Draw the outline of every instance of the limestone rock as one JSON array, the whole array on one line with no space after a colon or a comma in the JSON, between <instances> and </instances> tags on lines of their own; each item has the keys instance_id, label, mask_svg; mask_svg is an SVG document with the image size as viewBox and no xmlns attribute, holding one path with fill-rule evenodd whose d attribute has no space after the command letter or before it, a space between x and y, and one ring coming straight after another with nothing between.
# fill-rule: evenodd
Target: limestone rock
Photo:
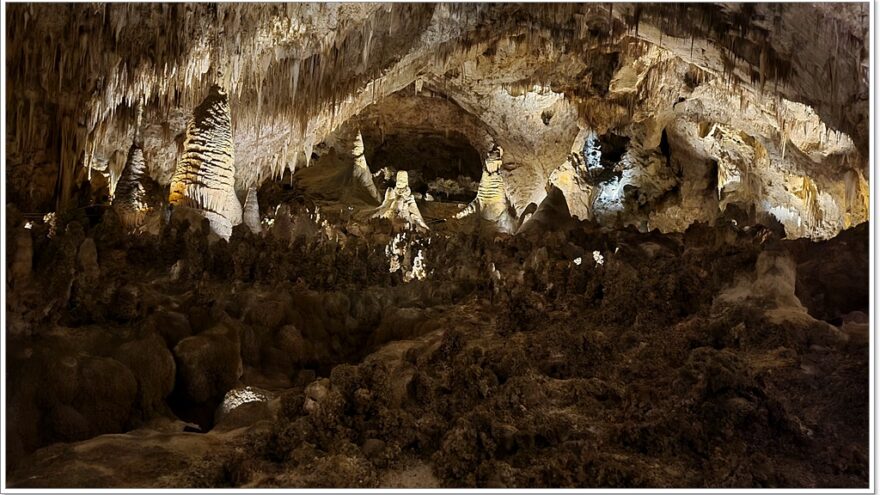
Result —
<instances>
[{"instance_id":1,"label":"limestone rock","mask_svg":"<svg viewBox=\"0 0 880 495\"><path fill-rule=\"evenodd\" d=\"M257 234L262 231L257 192L257 188L253 186L248 189L243 214L243 222L253 234Z\"/></svg>"},{"instance_id":2,"label":"limestone rock","mask_svg":"<svg viewBox=\"0 0 880 495\"><path fill-rule=\"evenodd\" d=\"M78 252L78 261L79 267L82 271L88 281L95 281L100 277L101 271L98 262L98 256L96 246L93 238L89 237L84 240L80 246Z\"/></svg>"},{"instance_id":3,"label":"limestone rock","mask_svg":"<svg viewBox=\"0 0 880 495\"><path fill-rule=\"evenodd\" d=\"M228 239L233 226L241 223L241 205L234 191L235 175L234 146L232 138L231 120L228 98L224 90L215 84L204 101L193 111L193 118L188 126L184 148L171 185L169 203L175 206L185 206L193 208L210 221L212 230L222 238Z\"/></svg>"},{"instance_id":4,"label":"limestone rock","mask_svg":"<svg viewBox=\"0 0 880 495\"><path fill-rule=\"evenodd\" d=\"M192 329L189 321L186 315L173 311L161 310L151 314L145 321L144 326L147 333L154 333L159 335L165 342L167 347L172 348L181 340L192 335Z\"/></svg>"},{"instance_id":5,"label":"limestone rock","mask_svg":"<svg viewBox=\"0 0 880 495\"><path fill-rule=\"evenodd\" d=\"M138 410L148 417L156 412L162 411L165 407L164 400L171 392L174 386L176 369L174 358L159 335L152 334L145 338L128 342L118 347L114 353L114 357L132 372L138 384L137 401Z\"/></svg>"},{"instance_id":6,"label":"limestone rock","mask_svg":"<svg viewBox=\"0 0 880 495\"><path fill-rule=\"evenodd\" d=\"M118 433L123 431L131 418L133 407L137 398L138 384L132 372L124 365L115 359L103 357L87 357L81 360L78 369L78 384L77 394L72 403L73 407L88 419L91 434Z\"/></svg>"},{"instance_id":7,"label":"limestone rock","mask_svg":"<svg viewBox=\"0 0 880 495\"><path fill-rule=\"evenodd\" d=\"M10 277L14 285L19 286L28 281L31 275L33 263L33 242L31 230L22 228L16 231L14 238L14 249L12 261L10 268Z\"/></svg>"},{"instance_id":8,"label":"limestone rock","mask_svg":"<svg viewBox=\"0 0 880 495\"><path fill-rule=\"evenodd\" d=\"M515 221L509 211L509 204L507 200L504 181L501 171L503 149L496 145L487 155L484 162L483 171L476 197L465 209L455 215L455 218L460 219L475 213L483 220L494 226L500 232L512 234L516 229Z\"/></svg>"},{"instance_id":9,"label":"limestone rock","mask_svg":"<svg viewBox=\"0 0 880 495\"><path fill-rule=\"evenodd\" d=\"M386 218L402 222L409 228L416 228L424 230L429 230L429 228L423 219L416 203L409 185L409 179L406 171L398 171L396 177L395 187L386 190L385 198L383 202L372 216L379 218Z\"/></svg>"},{"instance_id":10,"label":"limestone rock","mask_svg":"<svg viewBox=\"0 0 880 495\"><path fill-rule=\"evenodd\" d=\"M351 152L355 160L353 172L353 177L354 181L365 188L376 202L381 202L382 198L377 190L364 155L364 145L363 138L359 130L354 139Z\"/></svg>"},{"instance_id":11,"label":"limestone rock","mask_svg":"<svg viewBox=\"0 0 880 495\"><path fill-rule=\"evenodd\" d=\"M143 150L141 145L133 143L129 149L127 158L113 196L112 205L124 226L130 229L135 229L142 226L150 213L156 211L160 206L160 189L153 179L149 175L149 170L145 162Z\"/></svg>"},{"instance_id":12,"label":"limestone rock","mask_svg":"<svg viewBox=\"0 0 880 495\"><path fill-rule=\"evenodd\" d=\"M238 338L231 329L224 327L215 327L198 335L185 338L175 346L174 353L177 366L177 384L191 401L201 403L220 398L235 385L242 372L242 365L239 348Z\"/></svg>"}]
</instances>

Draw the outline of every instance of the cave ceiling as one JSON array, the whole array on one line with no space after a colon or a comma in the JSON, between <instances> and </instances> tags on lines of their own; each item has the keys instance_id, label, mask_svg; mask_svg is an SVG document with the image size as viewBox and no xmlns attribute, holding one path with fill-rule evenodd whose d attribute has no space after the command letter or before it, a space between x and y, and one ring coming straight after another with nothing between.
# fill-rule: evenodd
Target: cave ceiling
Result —
<instances>
[{"instance_id":1,"label":"cave ceiling","mask_svg":"<svg viewBox=\"0 0 880 495\"><path fill-rule=\"evenodd\" d=\"M429 120L438 132L461 131L480 155L496 143L504 148L505 191L518 215L544 200L552 187L562 190L572 215L597 219L610 225L641 224L664 231L681 230L696 221L710 221L730 203L775 216L791 236L825 238L867 219L868 143L868 8L866 4L564 4L542 5L486 4L338 4L18 4L9 6L7 18L7 167L18 172L9 184L13 194L35 209L66 208L71 184L98 176L115 187L137 126L149 174L163 186L171 182L191 113L215 83L228 91L235 153L236 190L245 190L311 164L314 150L356 127L370 127L378 102L391 97L386 113L406 112L407 99L432 95L458 107L467 117ZM624 135L630 141L612 180L582 187L571 175L571 157L593 135ZM143 123L135 125L139 106Z\"/></svg>"}]
</instances>

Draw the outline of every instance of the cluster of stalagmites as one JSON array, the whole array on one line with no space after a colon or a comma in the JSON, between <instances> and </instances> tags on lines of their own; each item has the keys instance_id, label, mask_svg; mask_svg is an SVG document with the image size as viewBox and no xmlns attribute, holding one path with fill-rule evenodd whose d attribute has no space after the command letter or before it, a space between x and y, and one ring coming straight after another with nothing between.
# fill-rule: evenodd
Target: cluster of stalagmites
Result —
<instances>
[{"instance_id":1,"label":"cluster of stalagmites","mask_svg":"<svg viewBox=\"0 0 880 495\"><path fill-rule=\"evenodd\" d=\"M188 125L181 155L171 182L168 200L170 212L179 216L207 218L212 232L228 241L234 226L243 222L254 234L262 231L256 185L245 191L243 208L236 193L234 151L230 110L226 93L216 84L201 104L194 109L192 118ZM142 149L136 135L115 192L112 203L122 222L129 230L144 230L148 218L154 220L151 231L155 233L163 214L167 213L156 197L158 187L149 176ZM425 231L430 230L422 216L409 185L409 176L406 170L397 170L394 187L387 188L383 200L377 189L365 157L363 137L358 130L350 147L353 160L351 172L352 182L380 204L373 212L372 217L389 219L406 227ZM460 219L476 213L481 222L488 222L493 229L511 235L518 229L506 195L501 169L503 151L497 144L486 156L476 198L453 218Z\"/></svg>"},{"instance_id":2,"label":"cluster of stalagmites","mask_svg":"<svg viewBox=\"0 0 880 495\"><path fill-rule=\"evenodd\" d=\"M395 187L387 189L383 203L374 214L374 217L403 221L405 225L414 227L425 230L430 230L424 221L409 185L408 173L405 171L397 171L395 182Z\"/></svg>"},{"instance_id":3,"label":"cluster of stalagmites","mask_svg":"<svg viewBox=\"0 0 880 495\"><path fill-rule=\"evenodd\" d=\"M479 231L483 225L488 225L490 230L513 235L517 230L516 220L511 213L510 203L507 198L504 181L501 172L503 149L496 145L490 151L484 160L482 176L478 188L476 198L460 211L453 215L451 219L460 220L475 214L480 224ZM423 230L430 230L420 212L414 196L410 188L408 172L400 169L396 174L394 187L387 189L384 200L372 216L376 218L384 218L401 221L406 225ZM356 165L357 169L366 169L366 161L361 165ZM367 181L372 185L372 180ZM364 176L365 180L370 178Z\"/></svg>"},{"instance_id":4,"label":"cluster of stalagmites","mask_svg":"<svg viewBox=\"0 0 880 495\"><path fill-rule=\"evenodd\" d=\"M185 217L203 217L207 219L213 232L224 239L229 239L233 227L244 221L253 232L260 232L260 222L255 187L246 192L244 214L235 190L235 169L231 117L227 95L223 89L215 85L201 104L195 108L187 129L182 152L172 179L167 200L170 209ZM113 195L112 205L124 227L131 231L144 230L156 233L163 218L167 220L159 185L149 176L138 129Z\"/></svg>"}]
</instances>

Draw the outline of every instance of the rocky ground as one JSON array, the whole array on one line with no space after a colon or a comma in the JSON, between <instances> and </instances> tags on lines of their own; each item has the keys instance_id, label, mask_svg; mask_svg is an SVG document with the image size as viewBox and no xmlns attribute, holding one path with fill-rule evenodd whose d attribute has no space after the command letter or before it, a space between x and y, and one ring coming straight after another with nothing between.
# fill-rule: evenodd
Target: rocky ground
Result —
<instances>
[{"instance_id":1,"label":"rocky ground","mask_svg":"<svg viewBox=\"0 0 880 495\"><path fill-rule=\"evenodd\" d=\"M7 483L14 487L862 487L868 485L868 224L821 243L779 240L778 228L692 225L684 234L663 235L626 230L605 233L585 221L510 237L466 234L452 222L432 224L432 232L406 241L399 271L390 272L387 247L396 234L388 222L352 220L348 213L288 199L261 235L254 235L241 224L227 244L176 213L157 236L126 235L111 210L82 210L48 224L8 212L7 349ZM426 277L403 281L417 249L422 249Z\"/></svg>"}]
</instances>

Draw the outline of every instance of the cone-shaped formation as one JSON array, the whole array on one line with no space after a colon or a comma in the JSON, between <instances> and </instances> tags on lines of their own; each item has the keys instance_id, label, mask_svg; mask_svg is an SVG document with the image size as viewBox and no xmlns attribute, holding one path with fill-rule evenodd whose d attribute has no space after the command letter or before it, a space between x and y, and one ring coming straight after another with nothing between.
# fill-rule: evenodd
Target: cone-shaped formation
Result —
<instances>
[{"instance_id":1,"label":"cone-shaped formation","mask_svg":"<svg viewBox=\"0 0 880 495\"><path fill-rule=\"evenodd\" d=\"M379 193L372 179L372 175L367 164L364 154L364 145L361 131L357 131L352 148L352 154L354 158L353 180L367 189L370 194L377 202L381 202L382 198Z\"/></svg>"},{"instance_id":2,"label":"cone-shaped formation","mask_svg":"<svg viewBox=\"0 0 880 495\"><path fill-rule=\"evenodd\" d=\"M415 226L421 229L430 230L424 221L411 190L409 186L407 171L397 171L395 187L386 189L385 199L382 204L373 216L395 220L403 220L409 226Z\"/></svg>"},{"instance_id":3,"label":"cone-shaped formation","mask_svg":"<svg viewBox=\"0 0 880 495\"><path fill-rule=\"evenodd\" d=\"M500 232L515 233L515 222L509 211L509 205L506 195L503 177L500 172L502 161L503 149L496 145L487 154L476 198L464 209L455 215L455 219L460 219L479 211L481 219L494 224Z\"/></svg>"},{"instance_id":4,"label":"cone-shaped formation","mask_svg":"<svg viewBox=\"0 0 880 495\"><path fill-rule=\"evenodd\" d=\"M261 226L256 186L251 186L248 191L243 210L243 223L250 229L252 233L256 234L261 232Z\"/></svg>"},{"instance_id":5,"label":"cone-shaped formation","mask_svg":"<svg viewBox=\"0 0 880 495\"><path fill-rule=\"evenodd\" d=\"M149 175L141 146L134 142L130 147L125 165L116 187L112 205L124 226L130 229L139 228L144 222L145 218L150 212L154 211L160 200L158 186Z\"/></svg>"},{"instance_id":6,"label":"cone-shaped formation","mask_svg":"<svg viewBox=\"0 0 880 495\"><path fill-rule=\"evenodd\" d=\"M234 191L235 173L231 119L227 96L223 89L214 85L205 99L193 112L193 118L188 125L183 151L172 179L169 200L172 205L194 208L208 218L215 233L228 239L233 225L241 222L241 206Z\"/></svg>"}]
</instances>

